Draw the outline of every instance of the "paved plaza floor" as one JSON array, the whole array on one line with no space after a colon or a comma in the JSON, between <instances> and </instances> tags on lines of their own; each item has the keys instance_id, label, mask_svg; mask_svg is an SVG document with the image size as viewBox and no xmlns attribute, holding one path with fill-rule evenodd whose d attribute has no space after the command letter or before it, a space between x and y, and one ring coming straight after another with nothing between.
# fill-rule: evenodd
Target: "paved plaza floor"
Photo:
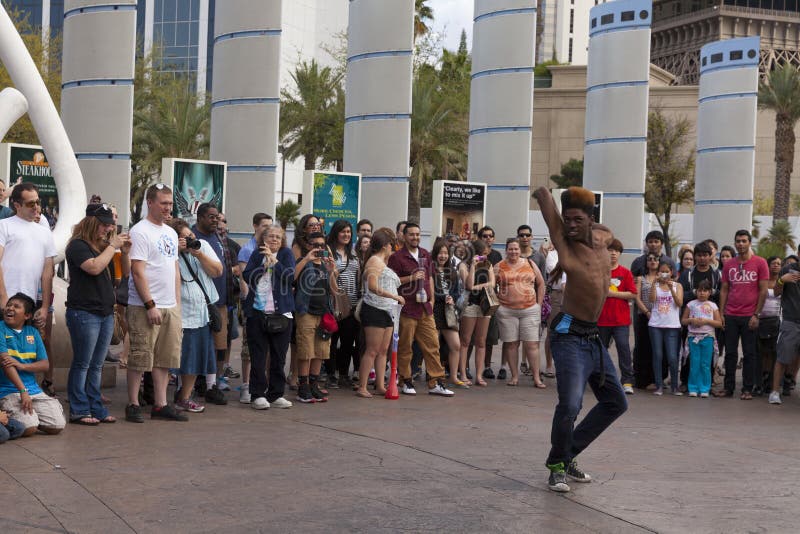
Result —
<instances>
[{"instance_id":1,"label":"paved plaza floor","mask_svg":"<svg viewBox=\"0 0 800 534\"><path fill-rule=\"evenodd\" d=\"M429 396L420 382L418 397L393 401L355 398L351 391L333 390L328 404L296 405L288 410L257 411L239 403L236 392L229 393L229 406L210 406L187 423L152 421L85 427L70 425L59 437L37 436L0 445L0 532L152 533L325 532L676 532L797 532L796 513L800 475L800 399L792 397L776 408L762 398L749 401L664 396L659 398L640 391L630 398L630 410L579 458L581 465L595 478L591 484L574 484L571 494L559 495L547 491L544 462L549 446L550 420L557 395L551 379L546 390L536 390L527 376L515 389L493 379L488 387L459 390L453 399ZM124 374L120 371L118 387L105 393L113 399L112 414L124 418ZM589 392L584 407L594 405Z\"/></svg>"}]
</instances>

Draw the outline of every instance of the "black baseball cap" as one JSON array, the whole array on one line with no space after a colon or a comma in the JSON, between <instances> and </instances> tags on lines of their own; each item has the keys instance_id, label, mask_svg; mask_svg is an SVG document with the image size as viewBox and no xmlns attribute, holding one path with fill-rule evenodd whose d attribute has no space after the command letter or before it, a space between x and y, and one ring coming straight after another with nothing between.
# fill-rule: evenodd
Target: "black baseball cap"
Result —
<instances>
[{"instance_id":1,"label":"black baseball cap","mask_svg":"<svg viewBox=\"0 0 800 534\"><path fill-rule=\"evenodd\" d=\"M86 217L96 217L102 224L115 224L112 211L108 204L102 203L88 204L86 210Z\"/></svg>"}]
</instances>

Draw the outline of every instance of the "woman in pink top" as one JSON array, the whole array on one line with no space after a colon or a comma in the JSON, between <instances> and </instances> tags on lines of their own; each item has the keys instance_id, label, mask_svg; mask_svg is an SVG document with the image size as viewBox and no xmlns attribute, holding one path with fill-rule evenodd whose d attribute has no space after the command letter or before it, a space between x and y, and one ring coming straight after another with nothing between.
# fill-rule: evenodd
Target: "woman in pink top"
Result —
<instances>
[{"instance_id":1,"label":"woman in pink top","mask_svg":"<svg viewBox=\"0 0 800 534\"><path fill-rule=\"evenodd\" d=\"M518 383L519 370L518 365L518 350L522 341L525 356L532 373L535 386L539 388L547 387L541 380L539 372L539 335L541 316L541 305L545 292L545 284L541 273L535 263L520 256L521 249L517 238L507 240L506 249L506 259L495 265L495 274L499 288L498 297L500 304L496 314L500 338L503 343L503 352L513 375L507 385L515 387Z\"/></svg>"}]
</instances>

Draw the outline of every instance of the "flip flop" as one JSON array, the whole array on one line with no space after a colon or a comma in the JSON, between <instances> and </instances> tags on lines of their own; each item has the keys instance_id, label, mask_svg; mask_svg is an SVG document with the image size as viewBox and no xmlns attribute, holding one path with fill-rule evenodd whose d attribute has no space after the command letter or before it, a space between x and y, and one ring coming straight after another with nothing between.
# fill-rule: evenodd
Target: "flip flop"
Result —
<instances>
[{"instance_id":1,"label":"flip flop","mask_svg":"<svg viewBox=\"0 0 800 534\"><path fill-rule=\"evenodd\" d=\"M541 389L544 389L548 387L543 383L540 383L538 384L534 383L534 387Z\"/></svg>"},{"instance_id":2,"label":"flip flop","mask_svg":"<svg viewBox=\"0 0 800 534\"><path fill-rule=\"evenodd\" d=\"M99 423L108 424L112 424L117 422L115 421L117 421L115 417L109 415L109 416L99 420L101 422Z\"/></svg>"},{"instance_id":3,"label":"flip flop","mask_svg":"<svg viewBox=\"0 0 800 534\"><path fill-rule=\"evenodd\" d=\"M79 417L81 418L69 419L69 423L78 425L89 426L96 426L100 424L100 421L90 416Z\"/></svg>"},{"instance_id":4,"label":"flip flop","mask_svg":"<svg viewBox=\"0 0 800 534\"><path fill-rule=\"evenodd\" d=\"M514 387L518 386L518 381L510 381L505 385L509 386Z\"/></svg>"},{"instance_id":5,"label":"flip flop","mask_svg":"<svg viewBox=\"0 0 800 534\"><path fill-rule=\"evenodd\" d=\"M356 392L355 394L357 397L369 399L367 398L373 398L373 395L369 394L371 393Z\"/></svg>"}]
</instances>

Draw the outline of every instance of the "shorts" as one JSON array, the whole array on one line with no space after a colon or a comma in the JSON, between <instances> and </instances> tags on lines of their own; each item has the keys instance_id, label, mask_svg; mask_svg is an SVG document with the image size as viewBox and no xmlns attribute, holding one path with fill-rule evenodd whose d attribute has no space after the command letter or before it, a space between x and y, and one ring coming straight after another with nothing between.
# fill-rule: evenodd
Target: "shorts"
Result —
<instances>
[{"instance_id":1,"label":"shorts","mask_svg":"<svg viewBox=\"0 0 800 534\"><path fill-rule=\"evenodd\" d=\"M182 343L182 323L176 307L170 308L160 308L162 319L161 325L151 325L147 317L147 312L143 306L129 305L126 313L130 338L130 348L127 368L133 371L150 372L153 367L172 369L180 368Z\"/></svg>"},{"instance_id":2,"label":"shorts","mask_svg":"<svg viewBox=\"0 0 800 534\"><path fill-rule=\"evenodd\" d=\"M777 341L777 361L785 365L790 365L795 362L800 352L800 323L784 319L780 325Z\"/></svg>"},{"instance_id":3,"label":"shorts","mask_svg":"<svg viewBox=\"0 0 800 534\"><path fill-rule=\"evenodd\" d=\"M221 321L221 328L219 332L212 332L214 341L214 346L217 351L228 349L228 313L227 306L217 306L217 307Z\"/></svg>"},{"instance_id":4,"label":"shorts","mask_svg":"<svg viewBox=\"0 0 800 534\"><path fill-rule=\"evenodd\" d=\"M180 374L185 375L215 375L217 371L215 352L210 327L207 325L203 327L191 329L183 329L181 357Z\"/></svg>"},{"instance_id":5,"label":"shorts","mask_svg":"<svg viewBox=\"0 0 800 534\"><path fill-rule=\"evenodd\" d=\"M362 302L360 317L362 327L369 327L384 328L393 327L394 323L390 314L386 311Z\"/></svg>"},{"instance_id":6,"label":"shorts","mask_svg":"<svg viewBox=\"0 0 800 534\"><path fill-rule=\"evenodd\" d=\"M513 309L500 305L497 310L495 316L498 324L500 340L504 343L522 341L530 341L535 342L539 341L540 337L541 309L537 303L527 309Z\"/></svg>"},{"instance_id":7,"label":"shorts","mask_svg":"<svg viewBox=\"0 0 800 534\"><path fill-rule=\"evenodd\" d=\"M474 318L481 318L485 316L482 311L480 305L474 304L468 304L462 313L461 317Z\"/></svg>"},{"instance_id":8,"label":"shorts","mask_svg":"<svg viewBox=\"0 0 800 534\"><path fill-rule=\"evenodd\" d=\"M31 396L33 409L33 414L22 411L21 397L19 393L13 393L8 395L0 400L0 410L7 412L9 418L15 419L21 423L27 428L34 428L43 427L55 429L62 429L66 426L66 422L62 405L57 399L51 397L41 392Z\"/></svg>"},{"instance_id":9,"label":"shorts","mask_svg":"<svg viewBox=\"0 0 800 534\"><path fill-rule=\"evenodd\" d=\"M330 348L331 342L330 338L324 340L318 336L316 332L321 320L321 316L317 316L306 313L302 314L298 314L295 318L296 332L297 361L307 361L313 359L327 360L330 356Z\"/></svg>"}]
</instances>

